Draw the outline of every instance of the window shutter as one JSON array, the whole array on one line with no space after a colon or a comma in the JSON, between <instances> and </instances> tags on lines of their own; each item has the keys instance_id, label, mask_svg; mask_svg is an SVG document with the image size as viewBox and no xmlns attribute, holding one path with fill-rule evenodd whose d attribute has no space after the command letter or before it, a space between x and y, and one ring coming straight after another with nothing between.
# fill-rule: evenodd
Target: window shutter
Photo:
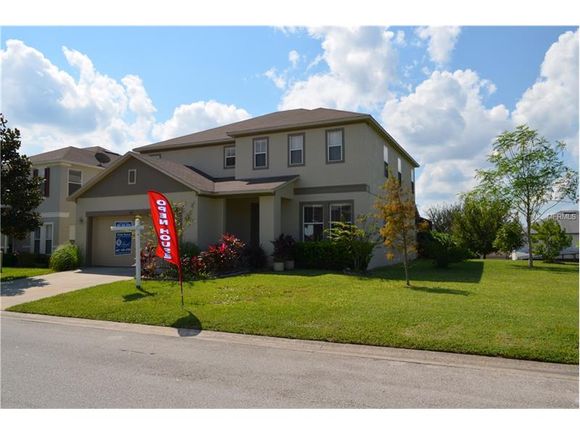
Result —
<instances>
[{"instance_id":1,"label":"window shutter","mask_svg":"<svg viewBox=\"0 0 580 435\"><path fill-rule=\"evenodd\" d=\"M50 189L50 169L48 166L44 171L44 195L45 197L49 197Z\"/></svg>"},{"instance_id":2,"label":"window shutter","mask_svg":"<svg viewBox=\"0 0 580 435\"><path fill-rule=\"evenodd\" d=\"M33 175L34 177L38 177L39 172L38 169L33 169Z\"/></svg>"}]
</instances>

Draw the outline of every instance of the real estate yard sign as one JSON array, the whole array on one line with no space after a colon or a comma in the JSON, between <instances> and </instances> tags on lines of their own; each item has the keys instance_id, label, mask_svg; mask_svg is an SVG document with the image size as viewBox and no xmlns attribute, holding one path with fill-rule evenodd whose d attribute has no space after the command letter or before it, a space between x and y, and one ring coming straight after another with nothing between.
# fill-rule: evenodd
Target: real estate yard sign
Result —
<instances>
[{"instance_id":1,"label":"real estate yard sign","mask_svg":"<svg viewBox=\"0 0 580 435\"><path fill-rule=\"evenodd\" d=\"M117 256L130 255L132 246L132 232L115 232L115 238L114 255ZM134 224L130 221L115 221L115 227L130 227Z\"/></svg>"}]
</instances>

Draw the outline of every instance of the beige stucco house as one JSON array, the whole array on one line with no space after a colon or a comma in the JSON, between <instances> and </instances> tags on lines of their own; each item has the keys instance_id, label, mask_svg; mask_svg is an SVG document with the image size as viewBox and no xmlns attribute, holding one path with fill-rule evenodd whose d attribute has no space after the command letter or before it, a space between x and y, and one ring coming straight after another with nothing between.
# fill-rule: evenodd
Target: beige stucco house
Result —
<instances>
[{"instance_id":1,"label":"beige stucco house","mask_svg":"<svg viewBox=\"0 0 580 435\"><path fill-rule=\"evenodd\" d=\"M33 174L45 179L41 187L44 198L37 210L40 214L43 224L23 240L3 241L4 246L12 243L14 251L42 254L50 254L58 245L75 240L76 204L66 199L86 183L101 172L115 160L121 156L101 147L77 148L71 146L31 156ZM102 163L97 158L97 154L105 155L105 158L101 157Z\"/></svg>"},{"instance_id":2,"label":"beige stucco house","mask_svg":"<svg viewBox=\"0 0 580 435\"><path fill-rule=\"evenodd\" d=\"M141 147L124 155L70 196L69 200L76 204L75 240L81 249L88 264L113 266L130 265L134 262L134 244L125 250L116 249L121 242L109 227L118 223L125 224L138 215L146 218L148 211L147 190L156 190L166 194L170 200L182 202L192 211L192 222L185 232L185 239L194 242L202 249L214 242L225 232L233 233L247 242L260 243L269 254L272 250L271 242L282 233L292 235L298 240L315 240L323 237L323 231L337 220L354 221L357 215L372 212L375 195L386 178L386 166L414 191L414 169L419 165L381 126L372 116L366 114L320 108L312 110L301 109L277 112L235 123ZM371 263L371 268L386 263L383 254L378 251Z\"/></svg>"}]
</instances>

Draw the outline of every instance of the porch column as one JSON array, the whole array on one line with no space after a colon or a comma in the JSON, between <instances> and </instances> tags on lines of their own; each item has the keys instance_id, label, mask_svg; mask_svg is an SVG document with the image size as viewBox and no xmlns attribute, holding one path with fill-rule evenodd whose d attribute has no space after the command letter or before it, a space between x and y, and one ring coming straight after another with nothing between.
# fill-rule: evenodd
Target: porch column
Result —
<instances>
[{"instance_id":1,"label":"porch column","mask_svg":"<svg viewBox=\"0 0 580 435\"><path fill-rule=\"evenodd\" d=\"M273 195L269 196L259 196L259 241L267 255L272 255L273 251L273 246L271 242L279 236L281 231L280 218L281 220L281 198L277 195Z\"/></svg>"}]
</instances>

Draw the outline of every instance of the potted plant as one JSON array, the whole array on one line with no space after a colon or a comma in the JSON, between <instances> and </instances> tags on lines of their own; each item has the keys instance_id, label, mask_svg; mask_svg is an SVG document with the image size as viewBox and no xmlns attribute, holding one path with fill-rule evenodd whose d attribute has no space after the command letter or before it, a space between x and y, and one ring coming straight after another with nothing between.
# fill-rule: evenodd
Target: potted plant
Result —
<instances>
[{"instance_id":1,"label":"potted plant","mask_svg":"<svg viewBox=\"0 0 580 435\"><path fill-rule=\"evenodd\" d=\"M274 248L273 257L273 267L274 271L283 271L284 269L285 263L288 259L289 252L286 237L282 233L277 239L271 242Z\"/></svg>"},{"instance_id":2,"label":"potted plant","mask_svg":"<svg viewBox=\"0 0 580 435\"><path fill-rule=\"evenodd\" d=\"M291 235L287 235L284 237L285 249L285 255L284 266L286 270L292 270L295 268L294 253L296 241L294 239Z\"/></svg>"}]
</instances>

